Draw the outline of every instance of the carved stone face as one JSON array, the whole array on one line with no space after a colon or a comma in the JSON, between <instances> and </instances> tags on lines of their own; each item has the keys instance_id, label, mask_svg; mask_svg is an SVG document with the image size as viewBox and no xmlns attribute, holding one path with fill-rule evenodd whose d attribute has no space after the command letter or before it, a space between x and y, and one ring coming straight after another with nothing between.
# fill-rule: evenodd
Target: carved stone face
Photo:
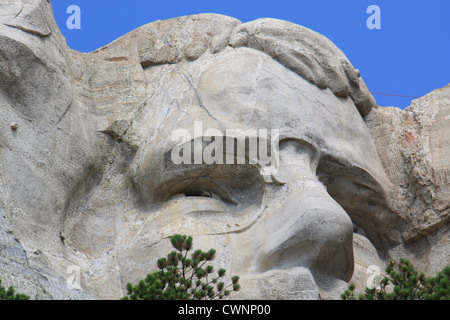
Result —
<instances>
[{"instance_id":1,"label":"carved stone face","mask_svg":"<svg viewBox=\"0 0 450 320\"><path fill-rule=\"evenodd\" d=\"M242 291L236 298L315 298L340 293L342 283L350 279L353 271L352 220L374 237L369 211L365 210L368 197L375 201L384 194L381 185L388 184L366 126L351 97L338 97L328 89L322 89L285 67L265 53L253 49L227 47L220 32L216 40L221 52L188 55L185 60L149 66L156 47L140 53L147 61L136 63L128 46L123 45L125 56L108 56L108 52L83 56L67 51L53 21L46 1L29 1L40 5L27 7L32 14L23 18L11 9L14 24L0 26L0 63L1 161L0 207L27 249L29 263L42 274L63 274L69 265L81 266L82 287L95 297L120 298L127 282L136 282L155 269L157 259L171 251L169 238L176 233L194 236L194 249L217 249L216 268L224 267L229 275L241 275ZM215 128L223 133L228 129L279 130L279 170L272 176L263 176L259 167L252 164L174 164L169 155L178 142L170 139L176 129L193 130L195 121L201 121L204 131ZM217 19L231 31L238 22L229 18L207 17L191 21L205 21L215 27ZM27 30L27 19L38 19L37 30ZM340 204L351 209L346 212Z\"/></svg>"},{"instance_id":2,"label":"carved stone face","mask_svg":"<svg viewBox=\"0 0 450 320\"><path fill-rule=\"evenodd\" d=\"M327 188L318 180L318 174L333 175L333 172L317 172L319 163L330 158L339 163L349 163L369 173L380 166L367 129L351 99L338 98L329 91L320 89L281 65L265 54L255 50L242 48L226 50L213 58L206 56L196 61L147 71L147 78L160 78L150 86L154 88L147 106L135 120L133 129L141 144L131 165L129 176L137 196L135 221L128 239L140 239L130 248L122 251L122 261L130 261L138 255L140 263L163 256L170 250L168 238L175 233L193 235L195 248L217 248L217 267L225 267L231 274L241 275L243 289L239 297L254 298L271 298L275 289L277 298L310 298L320 290L323 294L340 286L339 280L349 281L353 271L352 221L342 207L327 193ZM227 129L280 129L280 168L273 177L263 177L258 167L250 164L172 164L169 154L178 141L171 141L171 134L177 129L193 130L195 121L201 121L204 132L212 128L223 132ZM267 285L264 290L257 284L264 280ZM300 291L295 286L304 287Z\"/></svg>"}]
</instances>

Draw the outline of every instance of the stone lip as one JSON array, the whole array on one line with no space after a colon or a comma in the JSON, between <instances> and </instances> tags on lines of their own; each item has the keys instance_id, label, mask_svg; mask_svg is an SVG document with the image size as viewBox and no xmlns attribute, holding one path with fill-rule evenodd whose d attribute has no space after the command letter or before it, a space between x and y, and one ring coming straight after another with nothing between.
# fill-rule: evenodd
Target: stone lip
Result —
<instances>
[{"instance_id":1,"label":"stone lip","mask_svg":"<svg viewBox=\"0 0 450 320\"><path fill-rule=\"evenodd\" d=\"M243 290L230 294L230 299L247 300L271 300L275 299L288 300L320 300L320 293L309 269L302 267L294 267L286 270L272 270L256 275L247 275L240 277L239 281Z\"/></svg>"},{"instance_id":2,"label":"stone lip","mask_svg":"<svg viewBox=\"0 0 450 320\"><path fill-rule=\"evenodd\" d=\"M292 267L292 268L280 270L272 270L256 275L246 275L241 277L239 281L243 290L231 293L230 299L243 300L341 300L340 296L344 290L346 290L348 285L344 281L317 274L313 275L309 269L304 267Z\"/></svg>"}]
</instances>

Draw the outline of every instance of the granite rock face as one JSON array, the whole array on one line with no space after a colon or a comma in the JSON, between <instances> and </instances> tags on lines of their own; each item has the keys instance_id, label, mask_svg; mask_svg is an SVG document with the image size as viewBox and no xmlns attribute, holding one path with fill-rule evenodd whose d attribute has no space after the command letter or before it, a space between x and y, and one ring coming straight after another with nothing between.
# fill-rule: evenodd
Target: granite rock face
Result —
<instances>
[{"instance_id":1,"label":"granite rock face","mask_svg":"<svg viewBox=\"0 0 450 320\"><path fill-rule=\"evenodd\" d=\"M398 229L402 242L398 247L392 248L390 252L393 257L404 256L410 256L417 267L433 275L449 263L450 250L449 245L450 191L449 171L450 123L450 84L430 93L423 97L413 101L410 107L403 110L387 107L373 109L365 119L376 145L380 159L387 174L397 190L392 196L393 200L391 206L392 210L401 213L404 217L405 222Z\"/></svg>"},{"instance_id":2,"label":"granite rock face","mask_svg":"<svg viewBox=\"0 0 450 320\"><path fill-rule=\"evenodd\" d=\"M448 217L449 213L449 85L415 101L405 110L377 106L359 73L333 43L318 33L292 23L266 18L244 24L233 18L211 14L195 15L150 23L93 52L84 54L69 49L55 22L49 1L41 0L1 1L0 11L0 279L36 299L116 299L124 296L126 283L138 281L155 268L157 259L171 251L169 237L177 232L194 236L194 248L217 249L216 267L241 276L242 288L235 299L336 299L352 279L363 289L374 265L383 270L387 258L408 257L430 276L449 263ZM250 141L266 141L252 130L279 130L277 170L267 173L262 159L240 163L238 148L223 148L223 155L214 151L214 159L229 159L233 162L177 164L173 161L174 149L186 145L203 149L217 132L224 136L224 147L247 140L243 158L251 160ZM80 270L80 288L68 285L74 275L73 270ZM181 142L172 136L180 130L190 137ZM247 133L243 139L227 131ZM200 135L194 132L201 123Z\"/></svg>"}]
</instances>

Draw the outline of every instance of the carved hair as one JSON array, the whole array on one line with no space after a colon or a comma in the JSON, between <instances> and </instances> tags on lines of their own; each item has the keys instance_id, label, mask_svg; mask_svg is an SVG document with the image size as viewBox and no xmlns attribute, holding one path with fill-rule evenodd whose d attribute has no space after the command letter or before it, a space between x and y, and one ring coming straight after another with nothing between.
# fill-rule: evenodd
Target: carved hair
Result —
<instances>
[{"instance_id":1,"label":"carved hair","mask_svg":"<svg viewBox=\"0 0 450 320\"><path fill-rule=\"evenodd\" d=\"M285 21L265 18L246 23L242 23L234 18L213 14L202 14L198 15L187 16L161 21L157 21L143 26L133 31L109 45L99 49L94 52L106 51L107 56L135 47L139 61L144 68L156 65L177 63L183 60L196 60L208 50L214 54L222 51L229 46L236 48L241 47L246 47L262 51L305 79L322 89L329 89L338 97L346 97L350 96L362 116L366 115L377 104L357 71L352 65L343 52L324 36L307 28Z\"/></svg>"}]
</instances>

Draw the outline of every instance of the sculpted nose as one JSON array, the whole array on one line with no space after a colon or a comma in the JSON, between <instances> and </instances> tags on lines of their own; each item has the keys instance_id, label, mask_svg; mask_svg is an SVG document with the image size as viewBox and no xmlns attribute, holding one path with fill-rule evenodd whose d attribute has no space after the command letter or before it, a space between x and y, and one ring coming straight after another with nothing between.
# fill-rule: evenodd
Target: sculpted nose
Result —
<instances>
[{"instance_id":1,"label":"sculpted nose","mask_svg":"<svg viewBox=\"0 0 450 320\"><path fill-rule=\"evenodd\" d=\"M338 203L327 193L326 189L317 179L314 173L314 168L311 169L312 151L292 144L280 149L281 165L280 170L285 173L287 185L294 190L283 206L268 217L265 223L265 242L258 255L261 272L273 269L287 269L301 266L309 268L313 273L330 276L346 281L349 281L353 273L353 256L352 241L353 229L351 219Z\"/></svg>"},{"instance_id":2,"label":"sculpted nose","mask_svg":"<svg viewBox=\"0 0 450 320\"><path fill-rule=\"evenodd\" d=\"M352 238L353 230L351 220L347 214L326 192L323 186L315 185L309 181L309 190L302 190L292 195L291 200L268 219L266 233L268 239L260 252L261 262L260 266L265 271L272 269L286 269L299 266L306 266L313 272L324 273L345 281L349 281L353 272L353 261Z\"/></svg>"}]
</instances>

